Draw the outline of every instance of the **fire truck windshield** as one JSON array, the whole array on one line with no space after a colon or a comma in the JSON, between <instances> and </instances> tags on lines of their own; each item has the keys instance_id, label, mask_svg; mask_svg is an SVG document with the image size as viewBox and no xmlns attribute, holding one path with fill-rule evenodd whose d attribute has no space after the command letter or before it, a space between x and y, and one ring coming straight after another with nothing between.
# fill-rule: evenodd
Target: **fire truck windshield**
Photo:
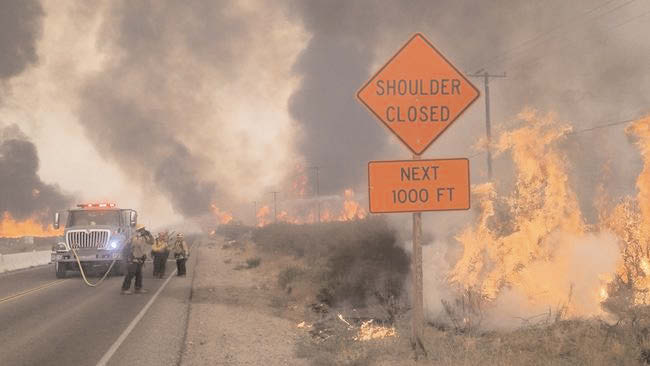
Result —
<instances>
[{"instance_id":1,"label":"fire truck windshield","mask_svg":"<svg viewBox=\"0 0 650 366\"><path fill-rule=\"evenodd\" d=\"M87 210L82 210L78 211L70 211L68 221L68 227L79 226L95 226L97 225L120 226L120 213L116 210L99 210L95 211Z\"/></svg>"}]
</instances>

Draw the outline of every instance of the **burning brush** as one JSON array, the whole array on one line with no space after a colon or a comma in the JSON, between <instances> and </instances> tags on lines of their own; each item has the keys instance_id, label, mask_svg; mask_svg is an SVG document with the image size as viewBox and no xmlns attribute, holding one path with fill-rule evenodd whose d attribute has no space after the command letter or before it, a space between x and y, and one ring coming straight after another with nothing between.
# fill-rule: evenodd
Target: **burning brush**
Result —
<instances>
[{"instance_id":1,"label":"burning brush","mask_svg":"<svg viewBox=\"0 0 650 366\"><path fill-rule=\"evenodd\" d=\"M15 238L28 236L39 237L46 237L59 236L63 234L63 230L56 230L51 226L53 225L45 226L39 223L37 219L31 218L21 221L15 220L9 213L5 212L1 217L0 224L0 237L4 237Z\"/></svg>"},{"instance_id":2,"label":"burning brush","mask_svg":"<svg viewBox=\"0 0 650 366\"><path fill-rule=\"evenodd\" d=\"M558 147L572 131L569 126L556 121L552 115L541 116L536 111L526 110L518 116L524 122L521 127L502 133L495 145L497 154L510 153L515 169L515 187L508 196L498 196L495 184L485 184L473 187L476 202L480 202L480 212L476 222L463 230L455 237L463 247L463 254L450 273L449 280L465 289L474 289L489 301L494 302L507 292L509 300L502 300L504 306L516 299L531 311L547 304L556 304L565 302L570 288L574 290L569 310L572 315L597 315L602 313L601 302L608 300L612 295L614 277L634 293L634 304L649 303L646 295L650 289L650 185L650 118L638 121L626 130L639 138L638 144L644 159L644 169L637 182L639 193L635 201L629 198L608 213L601 213L601 224L595 227L587 225L582 215L576 194L570 186L568 159Z\"/></svg>"}]
</instances>

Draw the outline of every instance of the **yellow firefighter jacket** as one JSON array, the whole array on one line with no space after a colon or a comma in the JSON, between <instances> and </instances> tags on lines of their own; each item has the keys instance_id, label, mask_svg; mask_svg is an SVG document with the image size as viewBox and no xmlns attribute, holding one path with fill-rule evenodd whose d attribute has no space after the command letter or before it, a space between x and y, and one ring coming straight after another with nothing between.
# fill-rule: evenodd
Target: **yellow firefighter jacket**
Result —
<instances>
[{"instance_id":1,"label":"yellow firefighter jacket","mask_svg":"<svg viewBox=\"0 0 650 366\"><path fill-rule=\"evenodd\" d=\"M163 253L168 250L168 246L167 241L161 238L155 240L155 242L151 248L153 252L157 254L159 253Z\"/></svg>"}]
</instances>

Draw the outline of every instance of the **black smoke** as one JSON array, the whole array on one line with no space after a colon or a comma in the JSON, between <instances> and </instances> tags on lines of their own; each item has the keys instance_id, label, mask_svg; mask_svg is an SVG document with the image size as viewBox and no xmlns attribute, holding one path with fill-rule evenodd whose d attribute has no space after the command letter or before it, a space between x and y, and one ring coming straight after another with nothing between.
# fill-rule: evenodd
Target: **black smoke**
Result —
<instances>
[{"instance_id":1,"label":"black smoke","mask_svg":"<svg viewBox=\"0 0 650 366\"><path fill-rule=\"evenodd\" d=\"M39 161L36 147L20 130L17 125L10 125L4 128L0 127L0 213L8 212L14 219L19 220L34 218L43 223L50 222L53 212L67 208L72 201L68 195L62 193L58 185L47 184L42 181L38 175Z\"/></svg>"},{"instance_id":2,"label":"black smoke","mask_svg":"<svg viewBox=\"0 0 650 366\"><path fill-rule=\"evenodd\" d=\"M4 0L0 2L0 82L18 74L25 70L30 64L34 64L39 60L36 51L36 41L40 38L42 31L42 20L44 13L40 2L36 0Z\"/></svg>"},{"instance_id":3,"label":"black smoke","mask_svg":"<svg viewBox=\"0 0 650 366\"><path fill-rule=\"evenodd\" d=\"M21 220L33 218L44 224L50 222L53 211L66 208L71 202L70 197L60 191L58 186L44 183L38 175L39 161L36 147L15 124L4 125L9 121L0 121L0 214L9 213L14 219ZM0 92L10 92L10 88L7 83L10 79L21 74L29 67L39 62L36 45L42 34L42 21L45 14L39 1L27 0L7 0L0 3ZM0 93L0 105L2 102L2 94Z\"/></svg>"},{"instance_id":4,"label":"black smoke","mask_svg":"<svg viewBox=\"0 0 650 366\"><path fill-rule=\"evenodd\" d=\"M647 113L650 85L647 63L647 50L650 45L646 25L635 39L620 37L626 32L647 23L647 17L638 19L644 4L624 1L506 1L486 1L452 0L395 2L371 0L361 1L331 1L303 0L290 2L290 17L301 22L312 37L295 64L295 71L303 80L289 102L290 113L303 129L299 149L309 165L328 166L333 173L324 175L320 183L323 192L339 192L343 187L364 181L367 161L386 157L387 140L396 139L355 100L356 91L414 32L422 32L461 70L467 74L483 70L493 73L507 72L508 78L491 80L491 108L495 136L502 122L508 122L527 105L544 112L552 111L579 131L605 122L621 120ZM601 167L610 159L636 153L626 141L622 127L572 135L566 145L577 185L584 192L583 203L591 206L595 186L600 182ZM480 99L428 151L436 151L441 146L468 156L474 153L470 146L484 134L484 100ZM613 165L614 189L624 186L633 191L638 162L635 158L636 169L624 164ZM484 171L485 157L479 156L472 160L473 172ZM408 151L404 148L391 156L397 160L407 157ZM471 79L483 94L483 84L480 78ZM473 181L484 181L484 175Z\"/></svg>"},{"instance_id":5,"label":"black smoke","mask_svg":"<svg viewBox=\"0 0 650 366\"><path fill-rule=\"evenodd\" d=\"M336 0L332 1L296 1L291 3L290 14L303 23L306 29L312 36L307 46L300 55L294 67L295 72L301 76L302 82L291 98L289 105L291 114L301 126L302 132L299 148L309 165L319 165L331 169L335 174L324 174L321 184L323 193L339 193L343 188L365 180L367 162L377 158L378 153L386 148L388 140L395 138L368 113L355 98L356 92L380 66L376 64L379 50L386 61L414 32L423 32L436 41L443 33L450 44L455 44L456 39L468 38L472 44L463 47L464 54L456 54L454 59L463 58L474 58L486 49L488 44L497 47L503 41L490 32L475 32L476 27L489 23L485 13L480 12L481 4L465 1L413 1L405 2ZM394 42L388 54L382 49L387 39ZM405 147L405 153L394 158L399 159L409 155ZM471 29L466 27L467 23L472 24Z\"/></svg>"}]
</instances>

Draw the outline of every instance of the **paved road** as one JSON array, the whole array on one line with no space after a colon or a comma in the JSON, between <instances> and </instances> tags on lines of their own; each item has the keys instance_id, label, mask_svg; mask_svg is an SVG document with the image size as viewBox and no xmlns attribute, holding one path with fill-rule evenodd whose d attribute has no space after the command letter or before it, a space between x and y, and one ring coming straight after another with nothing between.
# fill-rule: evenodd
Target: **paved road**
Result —
<instances>
[{"instance_id":1,"label":"paved road","mask_svg":"<svg viewBox=\"0 0 650 366\"><path fill-rule=\"evenodd\" d=\"M97 288L87 287L78 276L58 281L51 265L0 275L0 355L2 365L96 365L111 348L166 281L166 279L152 279L152 263L147 263L144 279L144 287L150 291L146 294L125 296L119 294L122 277L109 278ZM172 277L133 330L109 358L108 365L136 364L141 365L176 365L180 356L187 322L187 310L190 295L193 265L195 258L191 256L188 266L188 277ZM169 261L167 265L167 278L175 271L175 262ZM90 278L92 283L99 278Z\"/></svg>"}]
</instances>

